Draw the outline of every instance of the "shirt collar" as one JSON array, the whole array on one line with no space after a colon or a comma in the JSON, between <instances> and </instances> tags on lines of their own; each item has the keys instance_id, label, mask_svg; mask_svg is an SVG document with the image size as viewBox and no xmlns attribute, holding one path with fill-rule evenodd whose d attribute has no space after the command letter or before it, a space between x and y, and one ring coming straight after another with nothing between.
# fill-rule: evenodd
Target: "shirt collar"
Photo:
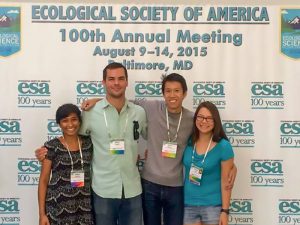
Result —
<instances>
[{"instance_id":1,"label":"shirt collar","mask_svg":"<svg viewBox=\"0 0 300 225\"><path fill-rule=\"evenodd\" d=\"M102 102L103 102L102 108L105 109L103 108L114 107L113 105L108 102L106 98L103 98ZM130 108L132 106L132 102L131 104L127 99L125 99L125 103L121 111L122 111L126 108Z\"/></svg>"}]
</instances>

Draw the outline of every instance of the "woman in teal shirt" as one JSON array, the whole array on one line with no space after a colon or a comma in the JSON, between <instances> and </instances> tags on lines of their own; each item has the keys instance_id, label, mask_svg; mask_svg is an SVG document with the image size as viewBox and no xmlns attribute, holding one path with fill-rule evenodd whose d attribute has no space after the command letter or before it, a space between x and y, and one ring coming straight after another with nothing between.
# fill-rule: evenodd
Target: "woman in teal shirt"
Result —
<instances>
[{"instance_id":1,"label":"woman in teal shirt","mask_svg":"<svg viewBox=\"0 0 300 225\"><path fill-rule=\"evenodd\" d=\"M230 171L233 166L234 153L226 135L223 129L219 113L217 108L212 102L203 102L198 107L194 116L194 125L192 137L184 153L183 161L185 168L184 197L185 206L184 215L184 225L228 225L229 208L230 204L231 190L225 188L227 178Z\"/></svg>"}]
</instances>

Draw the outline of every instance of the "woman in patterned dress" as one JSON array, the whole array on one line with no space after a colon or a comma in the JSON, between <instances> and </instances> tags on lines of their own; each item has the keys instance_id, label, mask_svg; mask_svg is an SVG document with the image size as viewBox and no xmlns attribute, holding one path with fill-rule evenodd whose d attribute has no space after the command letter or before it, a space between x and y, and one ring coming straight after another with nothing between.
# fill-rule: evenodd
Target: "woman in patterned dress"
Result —
<instances>
[{"instance_id":1,"label":"woman in patterned dress","mask_svg":"<svg viewBox=\"0 0 300 225\"><path fill-rule=\"evenodd\" d=\"M63 136L51 140L45 143L45 146L48 150L45 160L43 160L38 189L39 213L39 225L94 225L91 207L91 191L90 193L91 178L90 165L92 157L93 146L90 137L80 136L78 133L81 122L81 113L77 106L72 104L65 104L58 108L56 114L56 121L59 125L62 131Z\"/></svg>"}]
</instances>

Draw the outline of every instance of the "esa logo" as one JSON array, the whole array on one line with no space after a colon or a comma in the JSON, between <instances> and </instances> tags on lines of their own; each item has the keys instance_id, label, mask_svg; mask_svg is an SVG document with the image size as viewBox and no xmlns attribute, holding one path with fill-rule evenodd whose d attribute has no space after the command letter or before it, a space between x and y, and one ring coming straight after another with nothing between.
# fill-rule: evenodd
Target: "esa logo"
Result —
<instances>
[{"instance_id":1,"label":"esa logo","mask_svg":"<svg viewBox=\"0 0 300 225\"><path fill-rule=\"evenodd\" d=\"M230 224L246 224L250 225L253 224L254 219L253 221L252 199L232 199L230 205L230 214L228 219Z\"/></svg>"},{"instance_id":2,"label":"esa logo","mask_svg":"<svg viewBox=\"0 0 300 225\"><path fill-rule=\"evenodd\" d=\"M50 87L49 85L50 81L32 81L20 80L18 86L18 107L25 108L50 108L51 103L50 94Z\"/></svg>"},{"instance_id":3,"label":"esa logo","mask_svg":"<svg viewBox=\"0 0 300 225\"><path fill-rule=\"evenodd\" d=\"M61 129L54 119L48 119L47 130L48 130L48 134L54 135L58 135L61 134Z\"/></svg>"},{"instance_id":4,"label":"esa logo","mask_svg":"<svg viewBox=\"0 0 300 225\"><path fill-rule=\"evenodd\" d=\"M231 135L249 135L253 136L254 135L253 126L253 122L224 122L223 124L223 128L226 134Z\"/></svg>"},{"instance_id":5,"label":"esa logo","mask_svg":"<svg viewBox=\"0 0 300 225\"><path fill-rule=\"evenodd\" d=\"M282 164L282 160L275 161L271 161L272 160L268 161L252 161L251 166L251 170L253 174L283 174Z\"/></svg>"},{"instance_id":6,"label":"esa logo","mask_svg":"<svg viewBox=\"0 0 300 225\"><path fill-rule=\"evenodd\" d=\"M252 206L252 199L242 200L244 199L232 199L231 202L230 207L230 211L232 214L243 213L253 213Z\"/></svg>"},{"instance_id":7,"label":"esa logo","mask_svg":"<svg viewBox=\"0 0 300 225\"><path fill-rule=\"evenodd\" d=\"M216 96L221 97L225 97L224 86L224 84L222 83L210 83L194 82L193 88L193 92L195 96L216 97Z\"/></svg>"},{"instance_id":8,"label":"esa logo","mask_svg":"<svg viewBox=\"0 0 300 225\"><path fill-rule=\"evenodd\" d=\"M21 120L19 119L0 119L0 146L12 147L13 146L21 146L22 141L21 132Z\"/></svg>"},{"instance_id":9,"label":"esa logo","mask_svg":"<svg viewBox=\"0 0 300 225\"><path fill-rule=\"evenodd\" d=\"M232 120L234 121L228 120L224 120L222 125L224 130L227 135L230 142L233 147L237 147L254 148L255 141L254 136L254 129L253 127L254 121L248 120Z\"/></svg>"},{"instance_id":10,"label":"esa logo","mask_svg":"<svg viewBox=\"0 0 300 225\"><path fill-rule=\"evenodd\" d=\"M20 123L20 119L14 120L0 119L0 134L20 134L21 132Z\"/></svg>"},{"instance_id":11,"label":"esa logo","mask_svg":"<svg viewBox=\"0 0 300 225\"><path fill-rule=\"evenodd\" d=\"M158 81L136 81L135 84L135 95L137 98L144 97L161 97L162 95L162 83Z\"/></svg>"},{"instance_id":12,"label":"esa logo","mask_svg":"<svg viewBox=\"0 0 300 225\"><path fill-rule=\"evenodd\" d=\"M49 81L19 81L18 88L19 96L22 96L26 95L30 96L34 95L39 96L49 96L50 94Z\"/></svg>"},{"instance_id":13,"label":"esa logo","mask_svg":"<svg viewBox=\"0 0 300 225\"><path fill-rule=\"evenodd\" d=\"M19 198L0 198L0 214L19 214L20 210L19 207ZM3 222L2 220L1 222Z\"/></svg>"},{"instance_id":14,"label":"esa logo","mask_svg":"<svg viewBox=\"0 0 300 225\"><path fill-rule=\"evenodd\" d=\"M279 224L294 224L292 225L300 224L300 217L299 219L300 211L300 200L298 199L279 199L278 207L279 211L279 213L278 220Z\"/></svg>"},{"instance_id":15,"label":"esa logo","mask_svg":"<svg viewBox=\"0 0 300 225\"><path fill-rule=\"evenodd\" d=\"M280 199L279 202L279 212L285 214L298 214L299 216L300 210L300 200L298 199Z\"/></svg>"},{"instance_id":16,"label":"esa logo","mask_svg":"<svg viewBox=\"0 0 300 225\"><path fill-rule=\"evenodd\" d=\"M77 93L77 105L81 105L83 101L87 100L89 96L90 97L104 97L106 92L106 91L101 81L77 81L76 91Z\"/></svg>"},{"instance_id":17,"label":"esa logo","mask_svg":"<svg viewBox=\"0 0 300 225\"><path fill-rule=\"evenodd\" d=\"M41 170L41 166L37 159L29 158L19 158L18 161L18 174L17 181L18 185L38 185L39 181L39 175Z\"/></svg>"},{"instance_id":18,"label":"esa logo","mask_svg":"<svg viewBox=\"0 0 300 225\"><path fill-rule=\"evenodd\" d=\"M296 122L282 122L280 128L281 134L286 135L300 135L300 122L298 121L294 121Z\"/></svg>"},{"instance_id":19,"label":"esa logo","mask_svg":"<svg viewBox=\"0 0 300 225\"><path fill-rule=\"evenodd\" d=\"M251 88L251 91L254 96L273 96L282 97L283 95L283 90L282 83L278 84L268 83L254 83Z\"/></svg>"},{"instance_id":20,"label":"esa logo","mask_svg":"<svg viewBox=\"0 0 300 225\"><path fill-rule=\"evenodd\" d=\"M195 110L198 106L198 105L205 101L209 101L208 100L214 104L219 108L217 109L225 109L226 104L225 95L225 82L211 82L213 81L205 82L198 82L198 81L193 83L193 107Z\"/></svg>"},{"instance_id":21,"label":"esa logo","mask_svg":"<svg viewBox=\"0 0 300 225\"><path fill-rule=\"evenodd\" d=\"M77 81L76 92L77 90L77 96L104 96L106 92L104 87L100 81Z\"/></svg>"},{"instance_id":22,"label":"esa logo","mask_svg":"<svg viewBox=\"0 0 300 225\"><path fill-rule=\"evenodd\" d=\"M283 82L252 82L251 93L252 93L251 100L251 108L254 109L264 109L273 110L284 109L285 104L283 90Z\"/></svg>"},{"instance_id":23,"label":"esa logo","mask_svg":"<svg viewBox=\"0 0 300 225\"><path fill-rule=\"evenodd\" d=\"M61 135L62 133L61 129L54 119L48 119L47 128L48 134L47 132L47 137L48 141L49 141Z\"/></svg>"},{"instance_id":24,"label":"esa logo","mask_svg":"<svg viewBox=\"0 0 300 225\"><path fill-rule=\"evenodd\" d=\"M282 166L283 160L251 160L251 173L250 180L251 186L260 186L267 187L265 186L274 187L283 187L284 181L283 164Z\"/></svg>"},{"instance_id":25,"label":"esa logo","mask_svg":"<svg viewBox=\"0 0 300 225\"><path fill-rule=\"evenodd\" d=\"M280 147L283 148L300 148L300 122L298 121L281 121L280 130L281 134L280 139Z\"/></svg>"},{"instance_id":26,"label":"esa logo","mask_svg":"<svg viewBox=\"0 0 300 225\"><path fill-rule=\"evenodd\" d=\"M19 173L25 174L23 173L29 174L33 174L40 173L41 167L40 163L35 159L27 159L19 158L18 161L19 159L18 165L18 169Z\"/></svg>"}]
</instances>

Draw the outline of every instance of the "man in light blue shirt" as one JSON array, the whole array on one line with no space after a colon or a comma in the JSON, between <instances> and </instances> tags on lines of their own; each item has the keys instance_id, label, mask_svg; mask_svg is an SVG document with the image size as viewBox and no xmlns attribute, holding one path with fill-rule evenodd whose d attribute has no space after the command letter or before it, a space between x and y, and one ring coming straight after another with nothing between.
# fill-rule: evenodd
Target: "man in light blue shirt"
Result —
<instances>
[{"instance_id":1,"label":"man in light blue shirt","mask_svg":"<svg viewBox=\"0 0 300 225\"><path fill-rule=\"evenodd\" d=\"M106 98L102 101L97 103L95 107L91 110L82 114L82 121L80 133L84 135L91 135L94 148L92 164L92 181L93 207L96 225L142 225L142 204L141 195L142 191L140 177L138 169L136 165L138 154L137 145L141 134L145 139L147 130L147 122L145 112L143 108L128 101L125 96L125 92L128 85L128 76L126 68L121 63L111 63L104 68L103 73L103 84L106 90ZM39 160L45 159L46 149L40 149L36 151L36 155Z\"/></svg>"},{"instance_id":2,"label":"man in light blue shirt","mask_svg":"<svg viewBox=\"0 0 300 225\"><path fill-rule=\"evenodd\" d=\"M126 225L142 225L142 217L141 188L140 177L136 163L138 155L137 146L140 132L145 138L147 126L146 115L144 109L127 101L125 97L125 93L128 82L128 77L126 68L122 64L116 63L110 63L103 71L103 84L106 90L106 98L102 101L97 103L95 107L91 110L83 113L83 120L80 132L84 134L90 134L94 145L94 152L92 164L92 177L93 205L96 221L96 225L115 225L119 224Z\"/></svg>"}]
</instances>

